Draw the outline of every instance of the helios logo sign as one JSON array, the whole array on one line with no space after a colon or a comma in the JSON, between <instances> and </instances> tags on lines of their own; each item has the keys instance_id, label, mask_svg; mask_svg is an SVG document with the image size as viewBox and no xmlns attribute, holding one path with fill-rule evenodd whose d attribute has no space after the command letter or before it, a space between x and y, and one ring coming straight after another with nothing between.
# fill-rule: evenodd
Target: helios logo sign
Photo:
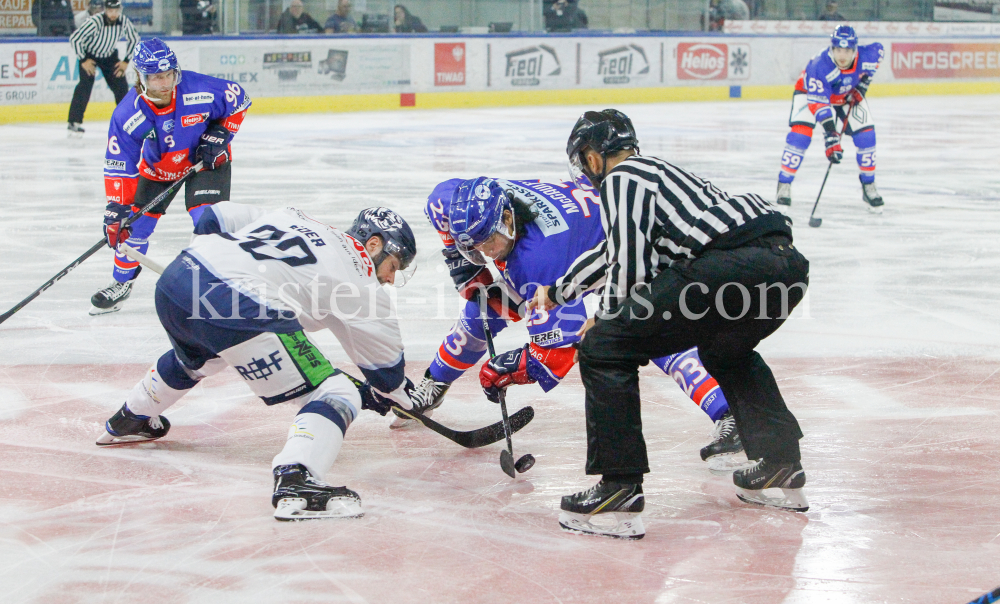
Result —
<instances>
[{"instance_id":1,"label":"helios logo sign","mask_svg":"<svg viewBox=\"0 0 1000 604\"><path fill-rule=\"evenodd\" d=\"M750 74L750 48L748 44L696 43L680 43L677 47L677 78L684 80L705 80L748 79Z\"/></svg>"},{"instance_id":2,"label":"helios logo sign","mask_svg":"<svg viewBox=\"0 0 1000 604\"><path fill-rule=\"evenodd\" d=\"M603 51L598 54L598 74L605 84L626 84L630 82L637 76L647 75L649 71L649 65L644 48L634 44L625 45Z\"/></svg>"},{"instance_id":3,"label":"helios logo sign","mask_svg":"<svg viewBox=\"0 0 1000 604\"><path fill-rule=\"evenodd\" d=\"M517 50L506 54L506 60L505 78L509 78L512 86L538 86L541 82L541 78L561 75L561 66L555 49L543 44Z\"/></svg>"}]
</instances>

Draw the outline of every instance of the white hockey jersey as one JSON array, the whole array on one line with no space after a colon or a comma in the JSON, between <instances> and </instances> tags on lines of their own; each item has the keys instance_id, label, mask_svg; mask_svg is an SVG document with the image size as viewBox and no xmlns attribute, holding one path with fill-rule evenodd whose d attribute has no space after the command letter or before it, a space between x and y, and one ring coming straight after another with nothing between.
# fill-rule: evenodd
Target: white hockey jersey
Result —
<instances>
[{"instance_id":1,"label":"white hockey jersey","mask_svg":"<svg viewBox=\"0 0 1000 604\"><path fill-rule=\"evenodd\" d=\"M272 210L230 202L221 202L206 209L197 223L192 242L164 274L158 288L179 305L192 308L192 317L208 321L221 328L280 332L300 328L306 331L330 330L340 341L352 362L358 366L372 386L387 395L401 389L404 379L403 345L392 299L378 282L372 261L361 242L290 207Z\"/></svg>"}]
</instances>

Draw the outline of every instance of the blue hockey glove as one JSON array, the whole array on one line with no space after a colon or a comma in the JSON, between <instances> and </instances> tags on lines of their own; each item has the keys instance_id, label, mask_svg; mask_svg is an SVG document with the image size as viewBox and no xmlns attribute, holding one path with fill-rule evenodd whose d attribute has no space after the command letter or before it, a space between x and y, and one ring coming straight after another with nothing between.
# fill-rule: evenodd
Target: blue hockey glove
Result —
<instances>
[{"instance_id":1,"label":"blue hockey glove","mask_svg":"<svg viewBox=\"0 0 1000 604\"><path fill-rule=\"evenodd\" d=\"M400 406L400 402L383 394L371 386L367 381L359 389L362 401L362 409L373 410L384 416L388 413L393 405ZM404 392L408 398L411 397L414 386L412 382L409 378L405 378ZM413 407L412 406L404 408L409 409Z\"/></svg>"},{"instance_id":2,"label":"blue hockey glove","mask_svg":"<svg viewBox=\"0 0 1000 604\"><path fill-rule=\"evenodd\" d=\"M480 373L480 381L488 400L499 404L501 392L505 391L506 387L511 384L531 384L537 382L528 375L527 366L529 355L529 344L525 344L523 347L498 355L482 366Z\"/></svg>"},{"instance_id":3,"label":"blue hockey glove","mask_svg":"<svg viewBox=\"0 0 1000 604\"><path fill-rule=\"evenodd\" d=\"M195 152L195 164L199 161L203 162L203 168L207 170L213 170L229 161L228 145L234 134L220 124L211 124L200 137L200 143Z\"/></svg>"},{"instance_id":4,"label":"blue hockey glove","mask_svg":"<svg viewBox=\"0 0 1000 604\"><path fill-rule=\"evenodd\" d=\"M131 229L124 226L124 222L131 214L131 207L115 202L109 202L104 213L103 226L104 233L109 245L112 249L117 249L118 245L126 241L129 237L131 233Z\"/></svg>"}]
</instances>

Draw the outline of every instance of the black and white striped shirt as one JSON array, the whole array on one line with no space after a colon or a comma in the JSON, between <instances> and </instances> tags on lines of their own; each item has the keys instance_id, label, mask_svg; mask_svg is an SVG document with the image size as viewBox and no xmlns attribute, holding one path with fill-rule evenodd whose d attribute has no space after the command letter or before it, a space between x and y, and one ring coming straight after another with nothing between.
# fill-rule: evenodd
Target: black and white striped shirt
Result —
<instances>
[{"instance_id":1,"label":"black and white striped shirt","mask_svg":"<svg viewBox=\"0 0 1000 604\"><path fill-rule=\"evenodd\" d=\"M778 211L761 197L752 194L731 196L707 181L658 158L633 156L613 167L601 185L601 216L606 240L577 259L562 278L556 281L550 295L555 300L571 300L590 290L603 286L602 309L612 311L631 294L636 284L649 283L675 260L695 258L714 240L758 218L769 216L760 235L779 230L790 232L790 225Z\"/></svg>"},{"instance_id":2,"label":"black and white striped shirt","mask_svg":"<svg viewBox=\"0 0 1000 604\"><path fill-rule=\"evenodd\" d=\"M139 35L131 21L122 13L113 25L105 17L103 12L88 18L70 37L70 42L76 54L81 61L89 57L101 59L111 56L115 51L117 42L124 36L128 44L123 60L130 60L133 51L139 40Z\"/></svg>"}]
</instances>

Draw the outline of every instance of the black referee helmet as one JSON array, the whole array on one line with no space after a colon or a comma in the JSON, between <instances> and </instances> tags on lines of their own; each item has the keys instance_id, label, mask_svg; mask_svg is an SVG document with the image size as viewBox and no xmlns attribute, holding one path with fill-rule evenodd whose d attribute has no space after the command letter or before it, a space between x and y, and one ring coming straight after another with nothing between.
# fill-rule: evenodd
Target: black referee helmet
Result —
<instances>
[{"instance_id":1,"label":"black referee helmet","mask_svg":"<svg viewBox=\"0 0 1000 604\"><path fill-rule=\"evenodd\" d=\"M567 144L567 153L570 165L571 176L578 186L583 184L580 175L586 175L595 187L599 187L604 175L590 174L582 154L585 148L590 148L601 156L606 165L608 153L626 150L633 150L639 152L638 141L632 121L623 113L615 109L606 109L602 111L587 111L578 120L573 128Z\"/></svg>"}]
</instances>

